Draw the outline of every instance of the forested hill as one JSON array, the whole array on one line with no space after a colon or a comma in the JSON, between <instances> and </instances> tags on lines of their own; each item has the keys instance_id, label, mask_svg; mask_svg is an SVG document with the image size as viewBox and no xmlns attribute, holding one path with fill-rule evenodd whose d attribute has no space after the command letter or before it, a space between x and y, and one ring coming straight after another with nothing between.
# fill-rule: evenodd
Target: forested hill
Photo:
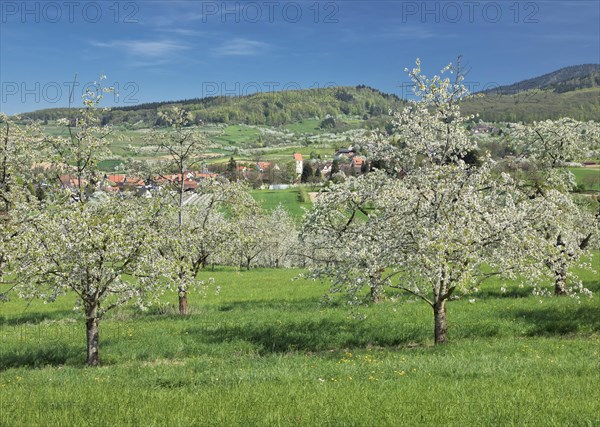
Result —
<instances>
[{"instance_id":1,"label":"forested hill","mask_svg":"<svg viewBox=\"0 0 600 427\"><path fill-rule=\"evenodd\" d=\"M265 125L276 126L312 118L324 119L327 115L335 117L342 115L359 117L363 119L369 119L388 114L389 110L399 110L405 103L394 94L387 94L367 86L362 85L354 87L340 87L257 93L244 96L223 96L191 99L179 101L150 103L131 106L114 108L104 114L103 122L113 124L134 124L142 122L148 125L161 124L157 112L172 105L178 105L192 112L197 122L226 123L243 123L253 125ZM25 114L30 118L38 120L53 120L68 116L68 109L47 109Z\"/></svg>"},{"instance_id":2,"label":"forested hill","mask_svg":"<svg viewBox=\"0 0 600 427\"><path fill-rule=\"evenodd\" d=\"M561 93L589 88L600 87L600 64L582 64L584 65L569 66L541 76L525 80L512 84L489 89L482 93L489 94L493 94L512 95L524 91L535 89L552 91L556 93Z\"/></svg>"},{"instance_id":3,"label":"forested hill","mask_svg":"<svg viewBox=\"0 0 600 427\"><path fill-rule=\"evenodd\" d=\"M563 68L541 76L521 81L510 85L502 86L476 94L463 102L463 110L469 114L478 114L483 121L506 121L515 122L519 121L530 122L535 120L554 119L567 116L580 120L600 120L600 64L586 64Z\"/></svg>"}]
</instances>

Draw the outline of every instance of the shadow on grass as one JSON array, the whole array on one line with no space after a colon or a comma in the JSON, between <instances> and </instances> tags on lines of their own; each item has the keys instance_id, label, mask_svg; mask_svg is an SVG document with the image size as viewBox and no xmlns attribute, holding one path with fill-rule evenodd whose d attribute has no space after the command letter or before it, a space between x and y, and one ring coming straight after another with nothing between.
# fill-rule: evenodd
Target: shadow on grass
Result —
<instances>
[{"instance_id":1,"label":"shadow on grass","mask_svg":"<svg viewBox=\"0 0 600 427\"><path fill-rule=\"evenodd\" d=\"M582 281L583 286L591 291L595 294L599 292L600 292L600 280L588 281L583 280L585 281ZM595 264L594 269L599 270L600 266Z\"/></svg>"},{"instance_id":2,"label":"shadow on grass","mask_svg":"<svg viewBox=\"0 0 600 427\"><path fill-rule=\"evenodd\" d=\"M238 301L224 302L218 306L214 306L217 310L222 312L233 311L278 310L276 311L295 312L301 312L305 313L308 310L316 310L320 307L318 298L306 298L304 299L282 300L281 299L269 300L260 300ZM327 308L333 308L347 305L344 300L340 299L339 301L335 300L328 303Z\"/></svg>"},{"instance_id":3,"label":"shadow on grass","mask_svg":"<svg viewBox=\"0 0 600 427\"><path fill-rule=\"evenodd\" d=\"M383 329L375 325L364 322L339 321L323 319L318 321L305 321L294 323L246 323L242 324L234 323L212 324L208 323L202 326L188 328L186 332L197 339L206 343L213 344L239 340L249 342L256 346L259 351L266 353L281 353L294 351L315 352L329 350L349 348L363 348L368 346L397 347L426 342L430 339L430 330L422 325L408 325L404 327Z\"/></svg>"},{"instance_id":4,"label":"shadow on grass","mask_svg":"<svg viewBox=\"0 0 600 427\"><path fill-rule=\"evenodd\" d=\"M512 315L517 316L520 321L524 321L530 323L530 328L525 335L530 336L552 336L571 335L577 333L596 333L600 332L600 311L597 307L585 305L571 310L567 307L559 309L556 307L549 306L532 309L523 309L512 313Z\"/></svg>"},{"instance_id":5,"label":"shadow on grass","mask_svg":"<svg viewBox=\"0 0 600 427\"><path fill-rule=\"evenodd\" d=\"M32 368L63 365L82 367L84 364L85 350L80 347L54 344L55 345L44 345L36 348L26 347L6 351L0 350L0 372L8 369L25 367Z\"/></svg>"},{"instance_id":6,"label":"shadow on grass","mask_svg":"<svg viewBox=\"0 0 600 427\"><path fill-rule=\"evenodd\" d=\"M15 315L15 317L0 317L0 326L16 326L26 324L34 325L42 323L45 321L59 321L73 316L73 310L59 310L61 311L43 312L27 312Z\"/></svg>"},{"instance_id":7,"label":"shadow on grass","mask_svg":"<svg viewBox=\"0 0 600 427\"><path fill-rule=\"evenodd\" d=\"M499 288L495 287L493 288L484 288L478 293L478 297L482 299L511 299L526 298L531 297L532 293L532 287L525 287L521 288L515 287L510 287L504 292Z\"/></svg>"},{"instance_id":8,"label":"shadow on grass","mask_svg":"<svg viewBox=\"0 0 600 427\"><path fill-rule=\"evenodd\" d=\"M286 313L295 312L304 313L308 310L317 310L319 307L319 300L314 298L305 298L307 299L281 300L277 299L269 300L231 301L218 304L209 304L205 305L192 303L189 309L191 314L187 316L183 316L179 314L178 307L174 304L170 304L166 306L160 307L155 306L146 311L142 311L131 307L127 307L121 310L111 312L107 318L122 320L127 320L142 319L145 321L162 321L167 320L188 321L193 322L198 320L199 315L201 321L207 312L235 312L244 313L260 311L267 311L271 310L280 312L285 311ZM341 306L342 302L333 304L327 307Z\"/></svg>"}]
</instances>

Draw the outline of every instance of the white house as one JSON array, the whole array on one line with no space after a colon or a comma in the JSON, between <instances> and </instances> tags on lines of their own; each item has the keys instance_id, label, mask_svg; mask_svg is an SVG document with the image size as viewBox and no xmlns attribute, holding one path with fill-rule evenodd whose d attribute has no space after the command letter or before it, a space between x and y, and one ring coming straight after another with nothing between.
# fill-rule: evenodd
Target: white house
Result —
<instances>
[{"instance_id":1,"label":"white house","mask_svg":"<svg viewBox=\"0 0 600 427\"><path fill-rule=\"evenodd\" d=\"M297 175L301 175L303 170L303 158L301 154L300 153L296 153L294 154L294 158L296 165L296 173Z\"/></svg>"}]
</instances>

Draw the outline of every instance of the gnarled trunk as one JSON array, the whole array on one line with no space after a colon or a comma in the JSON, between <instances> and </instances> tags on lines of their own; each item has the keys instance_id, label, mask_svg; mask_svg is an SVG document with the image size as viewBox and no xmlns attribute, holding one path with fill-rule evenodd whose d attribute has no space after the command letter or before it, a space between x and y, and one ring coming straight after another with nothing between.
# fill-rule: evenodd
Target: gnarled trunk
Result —
<instances>
[{"instance_id":1,"label":"gnarled trunk","mask_svg":"<svg viewBox=\"0 0 600 427\"><path fill-rule=\"evenodd\" d=\"M381 276L384 270L380 269L373 273L369 276L370 288L370 299L372 303L378 303L383 301L383 286L381 280Z\"/></svg>"},{"instance_id":2,"label":"gnarled trunk","mask_svg":"<svg viewBox=\"0 0 600 427\"><path fill-rule=\"evenodd\" d=\"M562 296L567 294L567 269L565 265L561 265L558 269L555 270L555 296Z\"/></svg>"},{"instance_id":3,"label":"gnarled trunk","mask_svg":"<svg viewBox=\"0 0 600 427\"><path fill-rule=\"evenodd\" d=\"M372 285L370 288L370 301L373 303L378 303L383 301L383 291L380 285Z\"/></svg>"},{"instance_id":4,"label":"gnarled trunk","mask_svg":"<svg viewBox=\"0 0 600 427\"><path fill-rule=\"evenodd\" d=\"M435 345L448 343L447 332L446 313L445 300L441 300L443 301L436 302L433 307L434 313L434 329Z\"/></svg>"},{"instance_id":5,"label":"gnarled trunk","mask_svg":"<svg viewBox=\"0 0 600 427\"><path fill-rule=\"evenodd\" d=\"M97 366L99 363L99 323L100 319L97 315L97 307L95 306L86 310L86 329L87 351L87 366Z\"/></svg>"},{"instance_id":6,"label":"gnarled trunk","mask_svg":"<svg viewBox=\"0 0 600 427\"><path fill-rule=\"evenodd\" d=\"M179 302L179 311L180 315L188 315L189 309L188 311L187 291L181 288L180 287L178 292Z\"/></svg>"}]
</instances>

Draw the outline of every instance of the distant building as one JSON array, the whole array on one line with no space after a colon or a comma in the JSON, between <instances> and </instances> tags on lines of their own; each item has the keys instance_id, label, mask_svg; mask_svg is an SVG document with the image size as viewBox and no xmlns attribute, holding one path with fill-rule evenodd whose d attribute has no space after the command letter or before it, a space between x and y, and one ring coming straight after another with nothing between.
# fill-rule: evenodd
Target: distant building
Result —
<instances>
[{"instance_id":1,"label":"distant building","mask_svg":"<svg viewBox=\"0 0 600 427\"><path fill-rule=\"evenodd\" d=\"M296 153L293 155L295 162L295 170L297 175L301 175L303 170L303 158L301 153Z\"/></svg>"},{"instance_id":2,"label":"distant building","mask_svg":"<svg viewBox=\"0 0 600 427\"><path fill-rule=\"evenodd\" d=\"M258 172L263 173L271 166L271 163L269 162L257 162L256 164L256 168Z\"/></svg>"},{"instance_id":3,"label":"distant building","mask_svg":"<svg viewBox=\"0 0 600 427\"><path fill-rule=\"evenodd\" d=\"M286 184L272 184L270 185L269 186L269 190L284 190L290 188L290 185Z\"/></svg>"},{"instance_id":4,"label":"distant building","mask_svg":"<svg viewBox=\"0 0 600 427\"><path fill-rule=\"evenodd\" d=\"M75 175L62 175L58 177L62 188L76 188L80 186L84 187L88 185L88 181L84 179L79 180Z\"/></svg>"},{"instance_id":5,"label":"distant building","mask_svg":"<svg viewBox=\"0 0 600 427\"><path fill-rule=\"evenodd\" d=\"M500 133L500 129L497 128L489 125L482 124L478 124L473 127L472 126L471 132L474 134L491 134L496 135Z\"/></svg>"},{"instance_id":6,"label":"distant building","mask_svg":"<svg viewBox=\"0 0 600 427\"><path fill-rule=\"evenodd\" d=\"M351 165L353 166L356 171L356 172L360 172L363 165L364 164L366 163L366 158L359 156L354 156L351 161Z\"/></svg>"},{"instance_id":7,"label":"distant building","mask_svg":"<svg viewBox=\"0 0 600 427\"><path fill-rule=\"evenodd\" d=\"M351 158L355 156L356 154L356 150L352 147L347 148L349 149L341 149L337 151L334 155L335 158L339 159L343 157L347 158Z\"/></svg>"},{"instance_id":8,"label":"distant building","mask_svg":"<svg viewBox=\"0 0 600 427\"><path fill-rule=\"evenodd\" d=\"M112 174L110 175L106 175L104 181L109 183L110 185L115 186L120 189L131 189L146 185L144 181L138 178L133 177L129 177L123 174Z\"/></svg>"},{"instance_id":9,"label":"distant building","mask_svg":"<svg viewBox=\"0 0 600 427\"><path fill-rule=\"evenodd\" d=\"M327 162L322 166L321 171L321 176L326 177L327 177L330 175L332 168L332 162Z\"/></svg>"},{"instance_id":10,"label":"distant building","mask_svg":"<svg viewBox=\"0 0 600 427\"><path fill-rule=\"evenodd\" d=\"M184 191L194 190L198 187L198 183L195 178L194 172L187 172L183 174L171 174L162 176L157 178L157 182L161 185L180 185L183 177L183 181Z\"/></svg>"}]
</instances>

